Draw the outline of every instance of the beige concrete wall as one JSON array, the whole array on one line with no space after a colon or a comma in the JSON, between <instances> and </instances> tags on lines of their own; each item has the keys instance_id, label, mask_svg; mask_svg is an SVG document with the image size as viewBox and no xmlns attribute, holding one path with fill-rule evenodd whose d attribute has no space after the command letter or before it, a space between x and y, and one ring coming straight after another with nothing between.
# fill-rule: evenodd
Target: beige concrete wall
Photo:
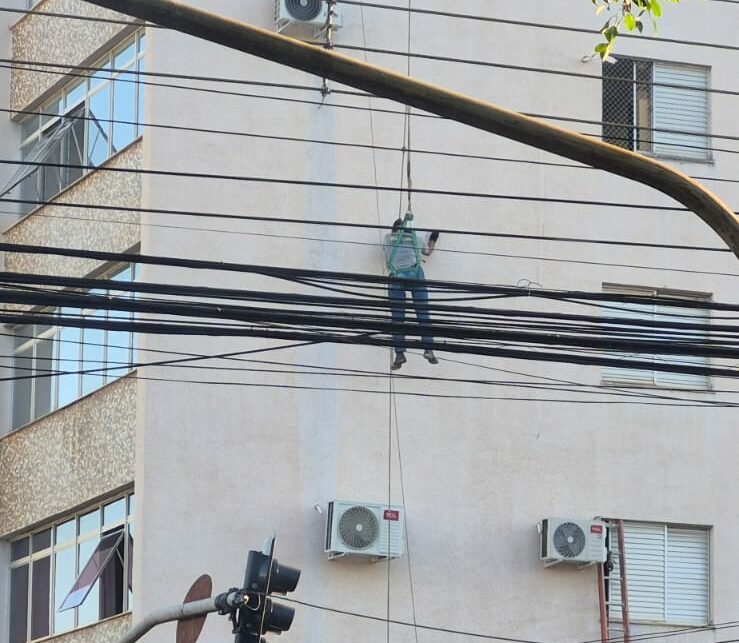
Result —
<instances>
[{"instance_id":1,"label":"beige concrete wall","mask_svg":"<svg viewBox=\"0 0 739 643\"><path fill-rule=\"evenodd\" d=\"M589 640L599 636L595 572L566 566L546 570L538 559L536 523L547 516L607 516L713 526L713 618L718 622L733 620L739 559L733 544L739 525L728 490L736 487L734 410L604 403L623 399L574 391L539 391L521 387L460 385L401 380L395 382L399 439L388 435L390 401L387 378L235 372L197 373L168 367L148 374L173 380L211 380L211 385L170 381L141 383L137 443L137 528L144 546L137 551L135 614L164 601L174 587L182 594L200 573L211 572L217 589L240 583L245 553L277 529L279 560L304 569L297 597L313 603L385 617L389 567L360 561L327 561L323 553L324 517L313 509L335 498L383 502L388 496L388 458L392 501L405 501L410 555L390 564L390 618L412 622L411 583L418 623L545 641ZM613 202L613 207L418 194L413 198L417 225L511 233L717 245L721 242L695 216L618 207L619 201L673 206L668 198L624 179L581 169L413 154L414 188ZM509 285L529 280L548 288L599 290L607 282L711 292L718 301L736 301L736 261L729 255L444 235L426 269L428 277ZM373 185L396 186L403 167L400 153L351 149L193 133L151 132L144 141L146 162L154 168ZM382 266L376 231L191 219L182 230L147 228L142 237L143 253L377 274ZM328 106L338 104L368 106L369 100L330 94L324 106L242 97L215 96L158 87L148 93L149 118L188 126L402 147L403 107L376 99L372 105L398 114L373 114L373 138L369 113ZM152 177L144 185L145 206L390 224L398 212L399 193ZM599 75L601 64L580 62L597 41L596 34L570 33L413 14L411 49L416 52ZM595 80L412 59L413 75L519 110L596 121L601 119L601 85ZM180 52L188 51L187 73L320 87L321 80L170 32L156 31L146 43L149 68L178 74L186 70ZM599 368L441 354L442 363L433 369L414 354L402 374L533 382L547 378L598 386ZM564 160L439 119L417 117L412 120L412 141L417 148L535 161ZM335 43L406 50L406 13L365 8L364 33L359 7L347 7ZM597 29L590 3L494 3L470 0L453 11ZM384 641L385 625L302 608L284 641ZM282 351L261 357L289 364L388 372L389 350L327 345ZM733 43L728 21L733 7L712 6L705 18L697 6L668 8L660 33L667 37ZM623 38L622 54L711 64L715 87L732 87L729 59L711 50ZM286 290L294 286L241 275L144 267L143 280ZM269 341L190 338L144 337L146 347L204 354L266 347ZM199 5L269 28L271 3L234 4L213 0ZM731 178L739 168L734 154L717 154L715 164L677 163L688 174ZM713 132L730 133L734 129L729 105L713 96ZM224 620L209 619L201 641L216 643L229 633ZM320 102L318 91L243 91ZM407 59L370 53L369 61L405 71ZM731 204L739 201L734 183L709 183ZM412 628L391 627L394 643L416 640ZM447 634L418 632L423 643L449 640ZM576 130L599 134L599 126L558 121ZM165 643L173 632L165 628L151 634L153 643ZM699 643L720 638L720 631L684 638ZM535 310L583 312L545 302ZM714 401L714 393L694 393L692 399ZM450 10L440 0L427 8Z\"/></svg>"},{"instance_id":2,"label":"beige concrete wall","mask_svg":"<svg viewBox=\"0 0 739 643\"><path fill-rule=\"evenodd\" d=\"M12 28L13 59L18 62L34 62L73 66L85 63L93 59L111 40L129 28L126 24L111 22L93 22L82 19L78 20L53 16L35 15L31 13L19 20ZM43 95L57 84L64 81L65 69L56 69L52 67L33 67L29 65L14 68L11 81L11 109L22 110L31 106ZM105 19L129 21L128 17L79 0L48 0L36 6L38 11L79 16L83 18Z\"/></svg>"},{"instance_id":3,"label":"beige concrete wall","mask_svg":"<svg viewBox=\"0 0 739 643\"><path fill-rule=\"evenodd\" d=\"M136 403L136 379L125 378L116 381L64 408L54 412L23 428L0 439L0 535L9 534L65 513L75 507L133 482Z\"/></svg>"}]
</instances>

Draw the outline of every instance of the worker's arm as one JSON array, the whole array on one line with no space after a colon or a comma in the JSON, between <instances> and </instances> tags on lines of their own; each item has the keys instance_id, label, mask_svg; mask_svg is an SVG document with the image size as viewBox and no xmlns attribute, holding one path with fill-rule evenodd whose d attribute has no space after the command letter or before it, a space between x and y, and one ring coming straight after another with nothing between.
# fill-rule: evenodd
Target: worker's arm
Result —
<instances>
[{"instance_id":1,"label":"worker's arm","mask_svg":"<svg viewBox=\"0 0 739 643\"><path fill-rule=\"evenodd\" d=\"M426 256L430 256L433 252L437 241L439 236L439 231L432 231L427 242L426 247L422 250L422 254Z\"/></svg>"}]
</instances>

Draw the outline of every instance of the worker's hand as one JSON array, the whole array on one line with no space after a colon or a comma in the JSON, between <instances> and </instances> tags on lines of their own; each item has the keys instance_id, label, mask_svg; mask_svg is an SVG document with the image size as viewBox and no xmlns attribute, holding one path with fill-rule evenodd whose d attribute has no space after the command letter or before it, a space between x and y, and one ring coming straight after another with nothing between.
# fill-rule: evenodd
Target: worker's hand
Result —
<instances>
[{"instance_id":1,"label":"worker's hand","mask_svg":"<svg viewBox=\"0 0 739 643\"><path fill-rule=\"evenodd\" d=\"M408 221L412 221L413 219L413 214L411 211L407 211L404 218Z\"/></svg>"}]
</instances>

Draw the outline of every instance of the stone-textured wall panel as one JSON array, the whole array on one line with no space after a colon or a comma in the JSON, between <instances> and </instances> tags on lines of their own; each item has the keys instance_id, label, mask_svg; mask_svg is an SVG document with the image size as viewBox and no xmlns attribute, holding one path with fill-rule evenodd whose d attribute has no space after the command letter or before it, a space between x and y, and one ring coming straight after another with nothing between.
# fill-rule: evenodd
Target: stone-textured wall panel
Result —
<instances>
[{"instance_id":1,"label":"stone-textured wall panel","mask_svg":"<svg viewBox=\"0 0 739 643\"><path fill-rule=\"evenodd\" d=\"M56 636L50 637L55 643L109 643L117 640L130 629L132 622L131 613L121 615L107 619L101 622L66 633Z\"/></svg>"},{"instance_id":2,"label":"stone-textured wall panel","mask_svg":"<svg viewBox=\"0 0 739 643\"><path fill-rule=\"evenodd\" d=\"M85 176L55 199L55 204L42 207L22 220L5 234L6 242L12 243L119 252L126 251L140 241L139 213L125 210L102 210L74 207L66 204L95 204L139 208L141 201L141 175L137 173L94 171ZM97 260L24 253L8 253L5 258L5 269L9 271L82 277L100 267L101 262ZM111 159L107 166L139 170L142 164L142 144L139 140Z\"/></svg>"},{"instance_id":3,"label":"stone-textured wall panel","mask_svg":"<svg viewBox=\"0 0 739 643\"><path fill-rule=\"evenodd\" d=\"M124 378L1 439L0 444L0 535L11 533L47 519L132 482L134 477L134 441L136 421L136 378Z\"/></svg>"},{"instance_id":4,"label":"stone-textured wall panel","mask_svg":"<svg viewBox=\"0 0 739 643\"><path fill-rule=\"evenodd\" d=\"M30 13L15 24L12 30L12 55L14 61L30 61L75 66L86 62L108 42L129 26L124 24L65 19L52 16L35 15ZM26 109L48 90L64 78L65 69L59 69L59 73L52 73L54 68L42 68L41 73L35 68L13 68L11 79L11 108L15 110ZM38 11L85 16L85 17L134 21L130 17L86 3L82 0L47 0L36 7Z\"/></svg>"}]
</instances>

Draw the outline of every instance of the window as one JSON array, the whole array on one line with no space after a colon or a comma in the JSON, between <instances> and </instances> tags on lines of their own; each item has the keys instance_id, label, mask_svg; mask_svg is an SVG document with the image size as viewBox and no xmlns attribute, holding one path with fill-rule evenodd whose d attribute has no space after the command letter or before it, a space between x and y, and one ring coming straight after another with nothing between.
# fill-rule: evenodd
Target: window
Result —
<instances>
[{"instance_id":1,"label":"window","mask_svg":"<svg viewBox=\"0 0 739 643\"><path fill-rule=\"evenodd\" d=\"M11 541L10 586L10 643L22 643L83 626L129 610L131 605L134 528L133 520L134 494L129 494L94 507Z\"/></svg>"},{"instance_id":2,"label":"window","mask_svg":"<svg viewBox=\"0 0 739 643\"><path fill-rule=\"evenodd\" d=\"M13 375L18 378L13 381L13 428L17 428L73 401L128 373L134 361L134 336L130 331L82 328L54 325L54 316L68 318L98 318L102 320L131 320L132 314L128 312L85 309L59 308L47 310L50 323L19 326L15 329ZM135 265L129 265L108 271L104 276L115 281L133 281L135 277ZM131 292L101 289L90 291L91 294L131 297ZM42 376L57 371L65 373L52 376ZM78 373L90 369L97 372Z\"/></svg>"},{"instance_id":3,"label":"window","mask_svg":"<svg viewBox=\"0 0 739 643\"><path fill-rule=\"evenodd\" d=\"M701 527L676 527L660 524L626 522L624 526L624 542L629 614L632 620L674 624L703 625L709 623L709 530ZM608 585L609 599L609 617L619 619L621 615L621 606L617 534L612 531L610 535L610 549L612 553L614 566L609 575Z\"/></svg>"},{"instance_id":4,"label":"window","mask_svg":"<svg viewBox=\"0 0 739 643\"><path fill-rule=\"evenodd\" d=\"M37 163L59 164L46 166L22 165L0 192L0 197L20 185L20 199L29 202L20 204L24 213L49 200L83 175L82 168L66 166L99 165L134 140L143 131L140 123L143 107L143 89L138 72L143 72L145 33L140 31L104 57L91 65L101 70L88 76L74 79L60 92L42 106L39 115L32 115L21 122L21 160Z\"/></svg>"},{"instance_id":5,"label":"window","mask_svg":"<svg viewBox=\"0 0 739 643\"><path fill-rule=\"evenodd\" d=\"M632 337L653 341L701 343L708 337L709 309L667 305L665 300L674 299L708 302L710 295L659 289L614 286L606 285L603 292L630 295L647 299L638 303L624 302L605 302L601 313L602 319L610 318L613 322L603 327L610 333L624 333L625 338ZM711 386L709 376L647 369L630 369L607 366L602 369L602 384L661 387L675 389L706 390ZM676 364L698 366L709 366L708 357L661 354L622 353L616 357L662 364ZM660 328L660 324L691 324L691 328ZM637 323L619 324L619 320L627 320ZM643 326L638 323L645 322Z\"/></svg>"},{"instance_id":6,"label":"window","mask_svg":"<svg viewBox=\"0 0 739 643\"><path fill-rule=\"evenodd\" d=\"M706 161L710 159L708 86L709 82L709 68L621 58L613 63L603 63L603 140L628 149L663 156Z\"/></svg>"}]
</instances>

